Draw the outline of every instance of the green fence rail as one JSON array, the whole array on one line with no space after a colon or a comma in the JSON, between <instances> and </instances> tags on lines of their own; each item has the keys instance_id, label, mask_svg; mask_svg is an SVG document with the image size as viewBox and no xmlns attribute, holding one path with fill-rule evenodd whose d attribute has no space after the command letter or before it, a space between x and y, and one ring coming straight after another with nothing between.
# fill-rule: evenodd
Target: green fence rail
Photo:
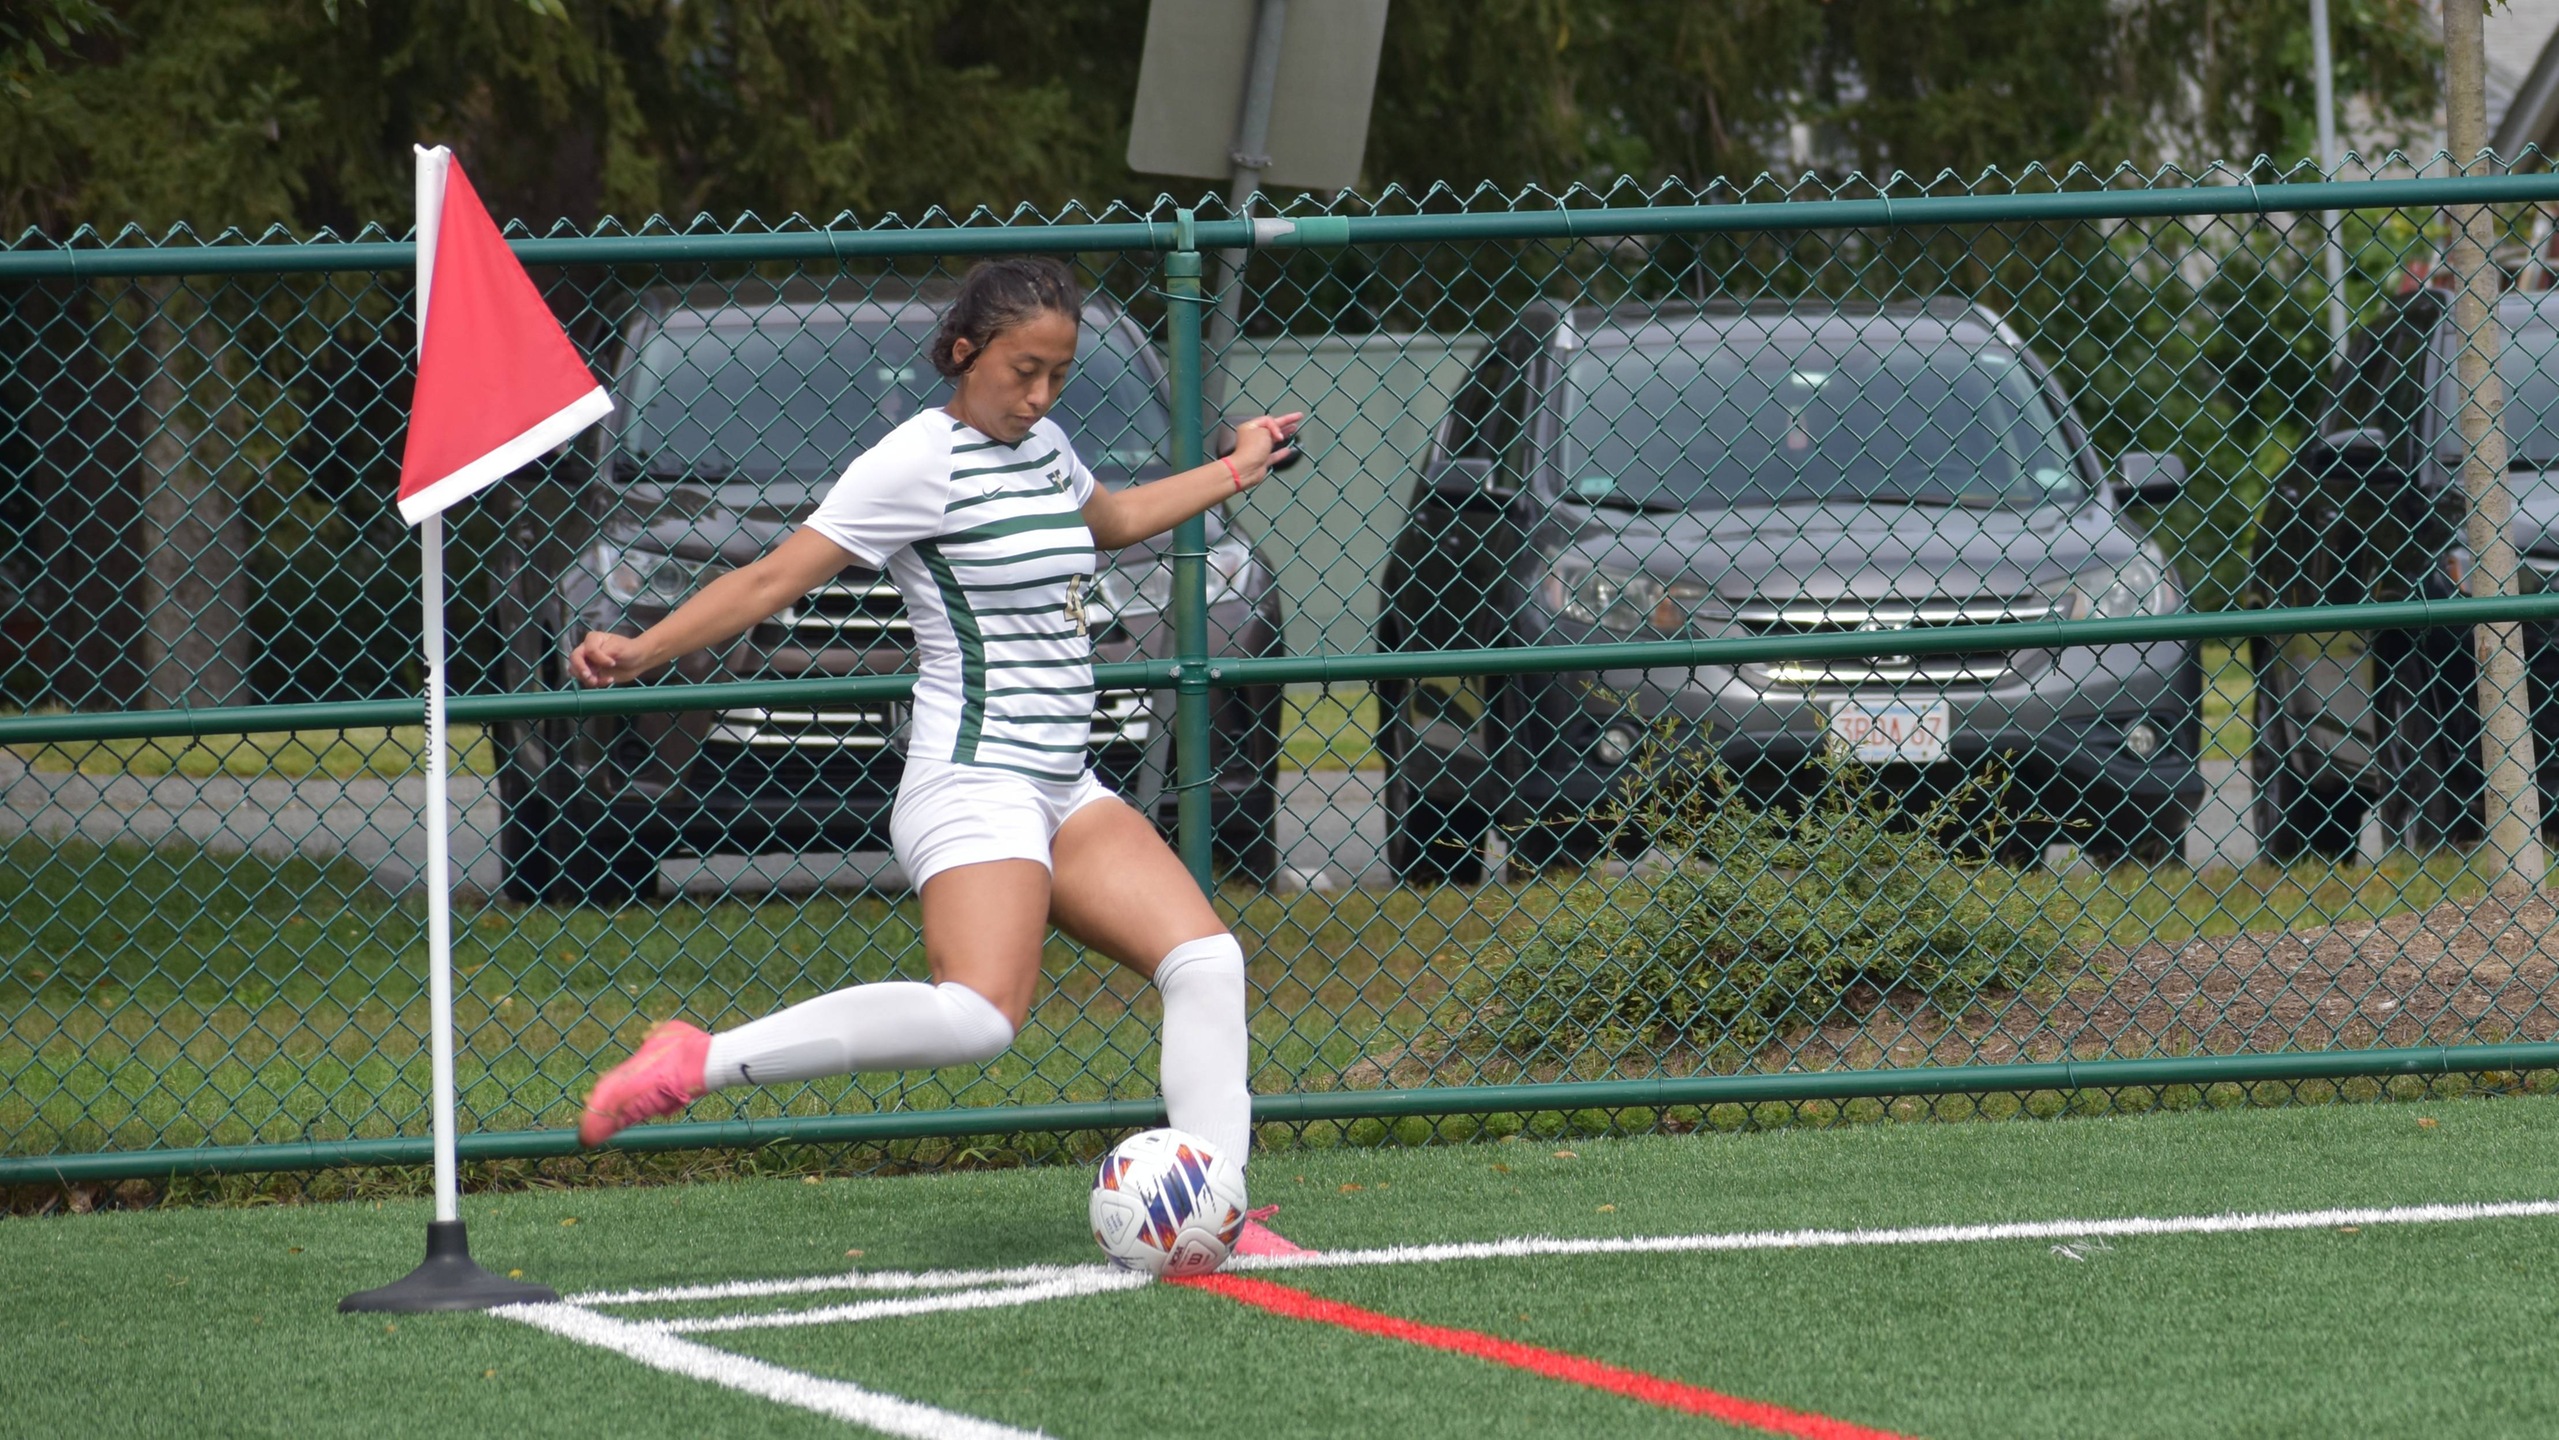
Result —
<instances>
[{"instance_id":1,"label":"green fence rail","mask_svg":"<svg viewBox=\"0 0 2559 1440\"><path fill-rule=\"evenodd\" d=\"M2345 631L2375 632L2559 619L2559 594L2535 594L2133 617L2119 620L1987 623L1934 634L1855 632L1816 635L1283 657L1226 657L1191 663L1209 689L1285 684L1742 665L1769 661L1959 653L1983 649L2069 648ZM901 673L782 681L746 681L472 695L454 700L450 715L458 723L572 719L712 710L748 705L805 706L911 698L915 677ZM278 733L300 730L383 727L423 723L423 702L387 700L108 713L72 712L0 718L0 745ZM1167 689L1181 684L1187 662L1166 659L1098 665L1095 684L1105 688Z\"/></svg>"},{"instance_id":2,"label":"green fence rail","mask_svg":"<svg viewBox=\"0 0 2559 1440\"><path fill-rule=\"evenodd\" d=\"M2557 740L2559 337L2546 174L2255 184L2250 174L1958 194L1848 182L1813 197L1649 205L1529 193L1501 206L1292 201L1270 214L518 238L516 246L618 397L618 419L455 517L463 1156L556 1160L588 1075L663 1014L717 1023L920 961L914 907L881 855L910 679L896 594L854 573L657 685L578 692L559 658L585 627L640 624L785 531L879 427L936 399L918 341L970 257L1039 250L1075 257L1093 298L1068 428L1107 483L1135 483L1208 453L1218 416L1309 410L1309 463L1097 576L1095 765L1174 837L1253 955L1258 1119L1310 1142L1480 1133L1489 1122L1646 1127L1903 1097L2230 1087L2267 1099L2368 1093L2355 1082L2559 1070L2558 917L2495 847L2474 636L2522 626L2531 740ZM0 701L0 1125L0 1184L414 1163L424 1156L416 828L413 559L389 506L408 367L408 244L385 239L146 244L87 235L0 251ZM716 1098L624 1149L933 1142L1113 1130L1153 1120L1149 997L1065 940L1017 1050L987 1067ZM2472 316L2451 302L2464 262L2441 211L2488 207L2495 306ZM2517 500L2515 574L2481 575L2460 527L2484 485ZM2351 334L2326 332L2318 212L2342 211ZM2457 439L2471 402L2502 417L2489 467ZM2492 390L2456 378L2469 346L2497 347ZM1241 332L1214 331L1212 297L1240 288Z\"/></svg>"}]
</instances>

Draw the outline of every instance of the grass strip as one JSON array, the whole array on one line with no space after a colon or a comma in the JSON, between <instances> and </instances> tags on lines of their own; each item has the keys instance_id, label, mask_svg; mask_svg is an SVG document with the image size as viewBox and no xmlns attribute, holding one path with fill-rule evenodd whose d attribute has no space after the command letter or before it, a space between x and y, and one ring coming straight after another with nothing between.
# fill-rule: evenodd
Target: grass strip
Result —
<instances>
[{"instance_id":1,"label":"grass strip","mask_svg":"<svg viewBox=\"0 0 2559 1440\"><path fill-rule=\"evenodd\" d=\"M1290 1274L1288 1283L1351 1305L1466 1329L1905 1433L1984 1436L2442 1435L2540 1436L2559 1401L2559 1258L2552 1221L2517 1220L2256 1236L2158 1236L2064 1257L2042 1241L1856 1251L1577 1257ZM1254 1196L1299 1243L1333 1249L1541 1234L1571 1237L2525 1200L2551 1194L2559 1102L2525 1099L2071 1121L2043 1126L1911 1126L1614 1141L1265 1154L1253 1167ZM127 1212L15 1222L0 1256L0 1335L23 1362L0 1369L0 1407L29 1432L384 1434L428 1415L444 1434L602 1427L626 1437L842 1434L832 1422L668 1377L489 1316L340 1317L334 1301L414 1264L427 1206L394 1203ZM1740 1433L1483 1365L1261 1317L1219 1299L1158 1288L1017 1309L715 1337L724 1349L1061 1436L1125 1431L1242 1440L1384 1429L1425 1440L1575 1433ZM908 1269L1090 1262L1081 1171L1053 1167L906 1178L754 1181L647 1189L533 1191L465 1199L477 1254L573 1292L810 1275L851 1266Z\"/></svg>"}]
</instances>

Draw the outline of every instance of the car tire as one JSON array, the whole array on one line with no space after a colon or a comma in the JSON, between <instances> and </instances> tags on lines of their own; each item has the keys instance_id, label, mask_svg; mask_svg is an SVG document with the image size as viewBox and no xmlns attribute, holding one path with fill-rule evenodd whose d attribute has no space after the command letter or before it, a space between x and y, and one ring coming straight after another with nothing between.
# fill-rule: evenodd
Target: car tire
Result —
<instances>
[{"instance_id":1,"label":"car tire","mask_svg":"<svg viewBox=\"0 0 2559 1440\"><path fill-rule=\"evenodd\" d=\"M2262 670L2256 675L2252 703L2253 737L2247 761L2254 788L2252 816L2261 855L2280 864L2308 858L2341 859L2356 854L2369 799L2350 784L2308 782L2287 761L2297 742L2294 725L2271 698ZM2272 642L2261 640L2259 654Z\"/></svg>"},{"instance_id":2,"label":"car tire","mask_svg":"<svg viewBox=\"0 0 2559 1440\"><path fill-rule=\"evenodd\" d=\"M1390 783L1387 847L1389 866L1399 881L1415 884L1448 883L1467 885L1481 884L1486 874L1484 839L1491 826L1491 815L1481 807L1461 803L1450 805L1417 795L1397 805Z\"/></svg>"},{"instance_id":3,"label":"car tire","mask_svg":"<svg viewBox=\"0 0 2559 1440\"><path fill-rule=\"evenodd\" d=\"M1276 775L1267 770L1255 788L1240 797L1215 833L1213 847L1215 863L1226 876L1264 887L1277 877L1279 865L1276 817Z\"/></svg>"},{"instance_id":4,"label":"car tire","mask_svg":"<svg viewBox=\"0 0 2559 1440\"><path fill-rule=\"evenodd\" d=\"M2175 862L2181 857L2182 849L2179 838L2163 833L2154 827L2145 826L2128 834L2106 831L2092 836L2081 845L2081 854L2094 864L2109 868L2129 862L2144 868L2157 868Z\"/></svg>"},{"instance_id":5,"label":"car tire","mask_svg":"<svg viewBox=\"0 0 2559 1440\"><path fill-rule=\"evenodd\" d=\"M1535 818L1522 825L1503 827L1508 845L1508 867L1523 878L1556 870L1585 870L1612 854L1610 829L1587 815L1567 815Z\"/></svg>"},{"instance_id":6,"label":"car tire","mask_svg":"<svg viewBox=\"0 0 2559 1440\"><path fill-rule=\"evenodd\" d=\"M1388 867L1399 883L1480 885L1487 875L1484 851L1494 820L1489 808L1467 801L1449 802L1434 799L1408 779L1406 756L1413 743L1401 718L1403 699L1400 685L1379 685L1379 745L1387 764L1383 795L1386 825L1385 848Z\"/></svg>"},{"instance_id":7,"label":"car tire","mask_svg":"<svg viewBox=\"0 0 2559 1440\"><path fill-rule=\"evenodd\" d=\"M565 766L548 762L551 753L539 735L519 733L502 750L499 763L501 894L519 904L553 903L617 906L651 898L656 892L659 857L628 829L557 793L567 774Z\"/></svg>"},{"instance_id":8,"label":"car tire","mask_svg":"<svg viewBox=\"0 0 2559 1440\"><path fill-rule=\"evenodd\" d=\"M640 838L626 826L616 824L608 817L597 817L571 827L556 818L549 833L556 874L550 897L557 902L612 908L648 900L656 895L660 857L640 843Z\"/></svg>"},{"instance_id":9,"label":"car tire","mask_svg":"<svg viewBox=\"0 0 2559 1440\"><path fill-rule=\"evenodd\" d=\"M2439 735L2418 739L2408 722L2420 717L2405 715L2382 756L2391 779L2390 788L2378 801L2383 833L2390 844L2418 853L2460 842L2465 833L2478 829L2458 785L2459 759Z\"/></svg>"},{"instance_id":10,"label":"car tire","mask_svg":"<svg viewBox=\"0 0 2559 1440\"><path fill-rule=\"evenodd\" d=\"M542 790L523 757L521 746L508 745L500 755L498 777L500 812L497 842L501 864L501 895L516 904L539 904L551 897L559 880L559 866L549 843L558 806Z\"/></svg>"},{"instance_id":11,"label":"car tire","mask_svg":"<svg viewBox=\"0 0 2559 1440\"><path fill-rule=\"evenodd\" d=\"M2262 855L2281 864L2312 858L2335 860L2353 856L2359 849L2361 828L2370 800L2350 785L2306 783L2278 754L2252 748L2251 764L2255 787L2253 816Z\"/></svg>"}]
</instances>

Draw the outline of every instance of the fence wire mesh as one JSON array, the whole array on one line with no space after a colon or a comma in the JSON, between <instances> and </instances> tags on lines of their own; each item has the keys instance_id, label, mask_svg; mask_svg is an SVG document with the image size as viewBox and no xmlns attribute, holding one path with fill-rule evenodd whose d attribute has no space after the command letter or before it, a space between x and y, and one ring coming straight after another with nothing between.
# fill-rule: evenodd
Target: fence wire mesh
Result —
<instances>
[{"instance_id":1,"label":"fence wire mesh","mask_svg":"<svg viewBox=\"0 0 2559 1440\"><path fill-rule=\"evenodd\" d=\"M1166 474L1187 424L1304 409L1309 458L1210 519L1200 547L1206 652L1177 645L1174 537L1107 558L1080 619L1107 671L1086 744L1100 774L1204 863L1252 962L1256 1082L1271 1120L1422 1139L1480 1123L1391 1117L1585 1107L1612 1124L1680 1127L1766 1118L1703 1090L1481 1088L1759 1076L1818 1082L1770 1104L2032 1087L2172 1100L2221 1074L2303 1097L2303 1076L2421 1070L2409 1047L2473 1047L2431 1069L2553 1066L2555 915L2538 890L2496 901L2475 625L2522 622L2540 754L2559 730L2559 334L2550 231L2559 178L2496 176L2319 186L2317 173L1991 178L1975 186L1410 196L1293 202L1240 227L1216 211L554 233L521 249L618 403L614 420L453 516L454 800L460 1111L480 1155L557 1153L588 1078L669 1013L717 1028L845 983L922 972L916 909L887 851L886 812L903 759L910 633L894 588L854 570L611 711L574 697L562 659L588 628L642 626L792 530L851 457L944 391L921 351L970 257L1020 247L1072 253L1089 296L1065 425L1105 484ZM0 251L0 1075L0 1178L149 1172L166 1151L219 1147L236 1166L331 1164L425 1132L416 542L391 510L413 350L407 249L384 238L82 236ZM1152 993L1064 938L1015 1050L988 1066L712 1096L703 1143L772 1136L716 1122L923 1113L914 1135L1126 1124L1155 1096ZM2483 573L2462 527L2481 482L2459 422L2472 393L2501 417L2519 567ZM2487 320L2459 324L2444 205L2491 206ZM2327 330L2320 207L2340 210L2348 332ZM2158 1069L1912 1078L1951 1066L2159 1062ZM1177 713L1207 721L1186 828ZM2494 337L2496 392L2460 381L2463 347ZM1207 251L1203 303L1167 285L1168 261ZM1201 377L1171 363L1188 325L1208 328Z\"/></svg>"}]
</instances>

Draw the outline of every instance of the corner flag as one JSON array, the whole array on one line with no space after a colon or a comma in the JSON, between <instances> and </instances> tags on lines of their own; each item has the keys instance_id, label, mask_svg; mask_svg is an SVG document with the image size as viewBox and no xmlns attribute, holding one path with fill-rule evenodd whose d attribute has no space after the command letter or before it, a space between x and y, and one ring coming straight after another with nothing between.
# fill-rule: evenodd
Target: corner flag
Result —
<instances>
[{"instance_id":1,"label":"corner flag","mask_svg":"<svg viewBox=\"0 0 2559 1440\"><path fill-rule=\"evenodd\" d=\"M451 909L442 513L447 509L567 440L611 411L610 402L445 148L418 147L416 250L419 365L398 494L400 514L420 532L424 707L424 881L427 893L431 1082L435 1208L423 1263L400 1281L342 1299L340 1310L401 1312L468 1309L557 1299L550 1288L494 1275L473 1262L459 1213L451 969Z\"/></svg>"},{"instance_id":2,"label":"corner flag","mask_svg":"<svg viewBox=\"0 0 2559 1440\"><path fill-rule=\"evenodd\" d=\"M437 514L567 440L610 412L611 404L446 148L418 148L417 295L420 359L398 495L400 513L411 525Z\"/></svg>"}]
</instances>

